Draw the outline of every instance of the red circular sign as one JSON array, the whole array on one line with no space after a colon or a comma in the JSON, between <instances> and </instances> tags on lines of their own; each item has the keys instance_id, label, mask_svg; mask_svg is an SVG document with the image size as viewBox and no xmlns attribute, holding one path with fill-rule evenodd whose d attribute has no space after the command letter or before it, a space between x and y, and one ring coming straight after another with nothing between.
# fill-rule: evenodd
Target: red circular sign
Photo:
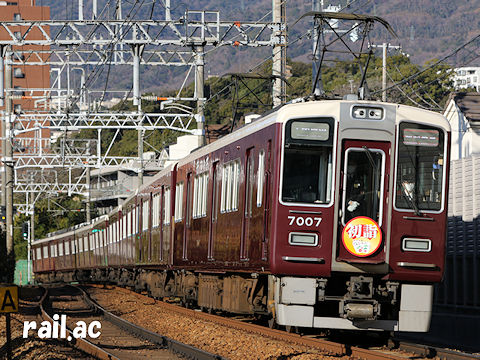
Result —
<instances>
[{"instance_id":1,"label":"red circular sign","mask_svg":"<svg viewBox=\"0 0 480 360\"><path fill-rule=\"evenodd\" d=\"M345 226L342 233L342 241L345 248L348 252L355 256L362 257L366 257L376 253L382 242L382 234L379 225L371 218L363 216L352 218Z\"/></svg>"}]
</instances>

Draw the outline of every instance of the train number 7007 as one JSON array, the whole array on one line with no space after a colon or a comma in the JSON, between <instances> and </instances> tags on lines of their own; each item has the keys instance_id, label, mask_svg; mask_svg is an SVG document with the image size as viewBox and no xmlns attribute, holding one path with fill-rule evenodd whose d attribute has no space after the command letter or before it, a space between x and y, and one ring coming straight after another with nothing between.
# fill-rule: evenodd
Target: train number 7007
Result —
<instances>
[{"instance_id":1,"label":"train number 7007","mask_svg":"<svg viewBox=\"0 0 480 360\"><path fill-rule=\"evenodd\" d=\"M306 218L293 216L288 216L289 221L290 219L289 226L295 224L298 226L313 226L317 227L321 224L322 218L318 217L313 217L315 218L309 217L304 217Z\"/></svg>"}]
</instances>

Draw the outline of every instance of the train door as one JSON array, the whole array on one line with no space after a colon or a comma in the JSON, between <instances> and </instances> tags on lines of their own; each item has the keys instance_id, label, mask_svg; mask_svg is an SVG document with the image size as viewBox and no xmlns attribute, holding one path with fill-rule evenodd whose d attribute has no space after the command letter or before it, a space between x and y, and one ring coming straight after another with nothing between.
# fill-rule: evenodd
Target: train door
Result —
<instances>
[{"instance_id":1,"label":"train door","mask_svg":"<svg viewBox=\"0 0 480 360\"><path fill-rule=\"evenodd\" d=\"M192 184L192 172L187 173L186 186L185 209L184 213L185 215L184 223L183 246L183 253L182 257L184 261L188 259L188 243L190 235L191 220L192 210L191 202Z\"/></svg>"},{"instance_id":2,"label":"train door","mask_svg":"<svg viewBox=\"0 0 480 360\"><path fill-rule=\"evenodd\" d=\"M253 179L254 169L254 159L253 148L249 148L246 153L245 164L245 169L244 173L245 177L244 182L244 206L243 217L242 236L240 252L240 259L245 260L249 259L250 229L250 223L252 216Z\"/></svg>"},{"instance_id":3,"label":"train door","mask_svg":"<svg viewBox=\"0 0 480 360\"><path fill-rule=\"evenodd\" d=\"M339 228L339 236L337 260L354 263L385 263L385 240L388 208L387 204L390 155L390 142L371 142L347 140L343 144L342 183L342 191L341 212Z\"/></svg>"},{"instance_id":4,"label":"train door","mask_svg":"<svg viewBox=\"0 0 480 360\"><path fill-rule=\"evenodd\" d=\"M210 222L209 231L208 252L208 256L209 261L214 259L213 248L214 250L214 243L216 235L216 228L218 209L218 190L217 181L218 177L217 174L219 161L215 161L212 165L212 177L211 175L212 183L212 190L210 194L210 201L211 205L210 210Z\"/></svg>"}]
</instances>

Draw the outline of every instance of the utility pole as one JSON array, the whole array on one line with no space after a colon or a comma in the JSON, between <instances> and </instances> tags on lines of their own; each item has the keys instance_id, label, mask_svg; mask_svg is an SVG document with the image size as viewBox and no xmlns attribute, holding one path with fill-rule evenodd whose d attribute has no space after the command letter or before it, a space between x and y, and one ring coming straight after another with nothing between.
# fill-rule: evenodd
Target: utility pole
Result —
<instances>
[{"instance_id":1,"label":"utility pole","mask_svg":"<svg viewBox=\"0 0 480 360\"><path fill-rule=\"evenodd\" d=\"M5 112L4 116L5 122L5 155L3 160L5 169L6 183L6 248L7 252L6 256L7 264L7 277L9 281L13 280L14 266L13 226L13 193L14 173L13 152L11 139L13 138L11 133L12 127L12 100L11 96L5 96ZM12 68L10 62L11 53L8 51L6 54L5 75L5 94L10 94L9 91L12 87Z\"/></svg>"},{"instance_id":2,"label":"utility pole","mask_svg":"<svg viewBox=\"0 0 480 360\"><path fill-rule=\"evenodd\" d=\"M198 98L197 103L197 130L200 137L199 145L202 146L206 144L205 137L205 133L204 100L204 45L199 45L195 47L196 53L195 58L196 62L195 81L195 89L196 97Z\"/></svg>"},{"instance_id":3,"label":"utility pole","mask_svg":"<svg viewBox=\"0 0 480 360\"><path fill-rule=\"evenodd\" d=\"M272 75L277 76L285 77L286 67L286 41L273 45L273 54ZM286 40L286 8L284 0L273 0L273 22L281 23L280 28L276 29L278 38L283 38ZM275 78L272 91L273 107L275 107L284 103L286 99L286 89L285 82L280 78Z\"/></svg>"},{"instance_id":4,"label":"utility pole","mask_svg":"<svg viewBox=\"0 0 480 360\"><path fill-rule=\"evenodd\" d=\"M385 102L387 101L387 96L386 92L387 84L387 52L388 48L397 49L401 49L401 46L394 46L388 43L382 43L382 45L375 45L371 44L370 47L373 48L382 48L382 101Z\"/></svg>"}]
</instances>

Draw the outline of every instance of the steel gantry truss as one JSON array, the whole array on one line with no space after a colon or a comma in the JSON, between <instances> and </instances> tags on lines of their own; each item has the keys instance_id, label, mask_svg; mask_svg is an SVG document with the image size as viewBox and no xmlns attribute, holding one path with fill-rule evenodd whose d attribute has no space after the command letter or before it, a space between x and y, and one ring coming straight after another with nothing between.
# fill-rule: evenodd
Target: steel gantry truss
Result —
<instances>
[{"instance_id":1,"label":"steel gantry truss","mask_svg":"<svg viewBox=\"0 0 480 360\"><path fill-rule=\"evenodd\" d=\"M41 171L67 169L69 180L44 177L35 181L30 178L15 175L15 192L30 193L50 193L87 194L89 185L89 169L110 166L121 167L135 171L143 178L143 167L150 165L162 167L166 158L147 160L143 158L143 133L153 130L173 130L200 136L204 136L203 123L203 92L205 47L231 46L236 47L286 46L285 24L281 22L259 22L221 21L219 11L186 11L182 17L172 21L169 12L165 20L79 20L17 21L0 23L0 47L5 66L49 65L57 68L57 89L4 89L6 102L16 99L31 99L53 112L29 112L16 115L6 113L3 118L12 125L11 143L25 150L14 154L15 168L25 172L35 168ZM82 112L71 106L90 92L85 81L85 67L82 71L82 89L75 95L68 82L67 89L60 87L60 75L64 70L68 73L76 67L127 65L133 66L133 103L138 106L136 112L118 113L91 111L95 107L87 106L88 111ZM186 100L197 101L197 112L149 114L142 112L139 82L139 65L168 66L188 66L195 69L195 95ZM96 151L92 151L81 145L64 143L60 146L52 146L47 139L41 139L43 129L64 133L85 129L97 129L99 136L98 140L90 140L89 144L95 143ZM139 132L139 157L115 157L108 154L120 129L133 129ZM101 154L100 143L101 130L116 129L116 133L105 154ZM17 211L31 213L33 203L17 204ZM81 175L72 180L72 169L82 169ZM161 98L161 100L183 100L179 93L175 98ZM30 133L38 134L38 138L19 137ZM36 46L35 51L27 46ZM106 95L104 89L101 99Z\"/></svg>"},{"instance_id":2,"label":"steel gantry truss","mask_svg":"<svg viewBox=\"0 0 480 360\"><path fill-rule=\"evenodd\" d=\"M220 21L219 11L186 11L185 15L177 20L75 20L23 21L1 22L0 27L0 45L22 46L29 45L47 46L80 47L93 46L106 52L114 51L116 46L159 46L174 45L182 47L195 45L212 46L271 46L281 43L281 37L276 36L274 31L280 29L282 23L266 22L260 22ZM23 29L19 35L17 29Z\"/></svg>"}]
</instances>

